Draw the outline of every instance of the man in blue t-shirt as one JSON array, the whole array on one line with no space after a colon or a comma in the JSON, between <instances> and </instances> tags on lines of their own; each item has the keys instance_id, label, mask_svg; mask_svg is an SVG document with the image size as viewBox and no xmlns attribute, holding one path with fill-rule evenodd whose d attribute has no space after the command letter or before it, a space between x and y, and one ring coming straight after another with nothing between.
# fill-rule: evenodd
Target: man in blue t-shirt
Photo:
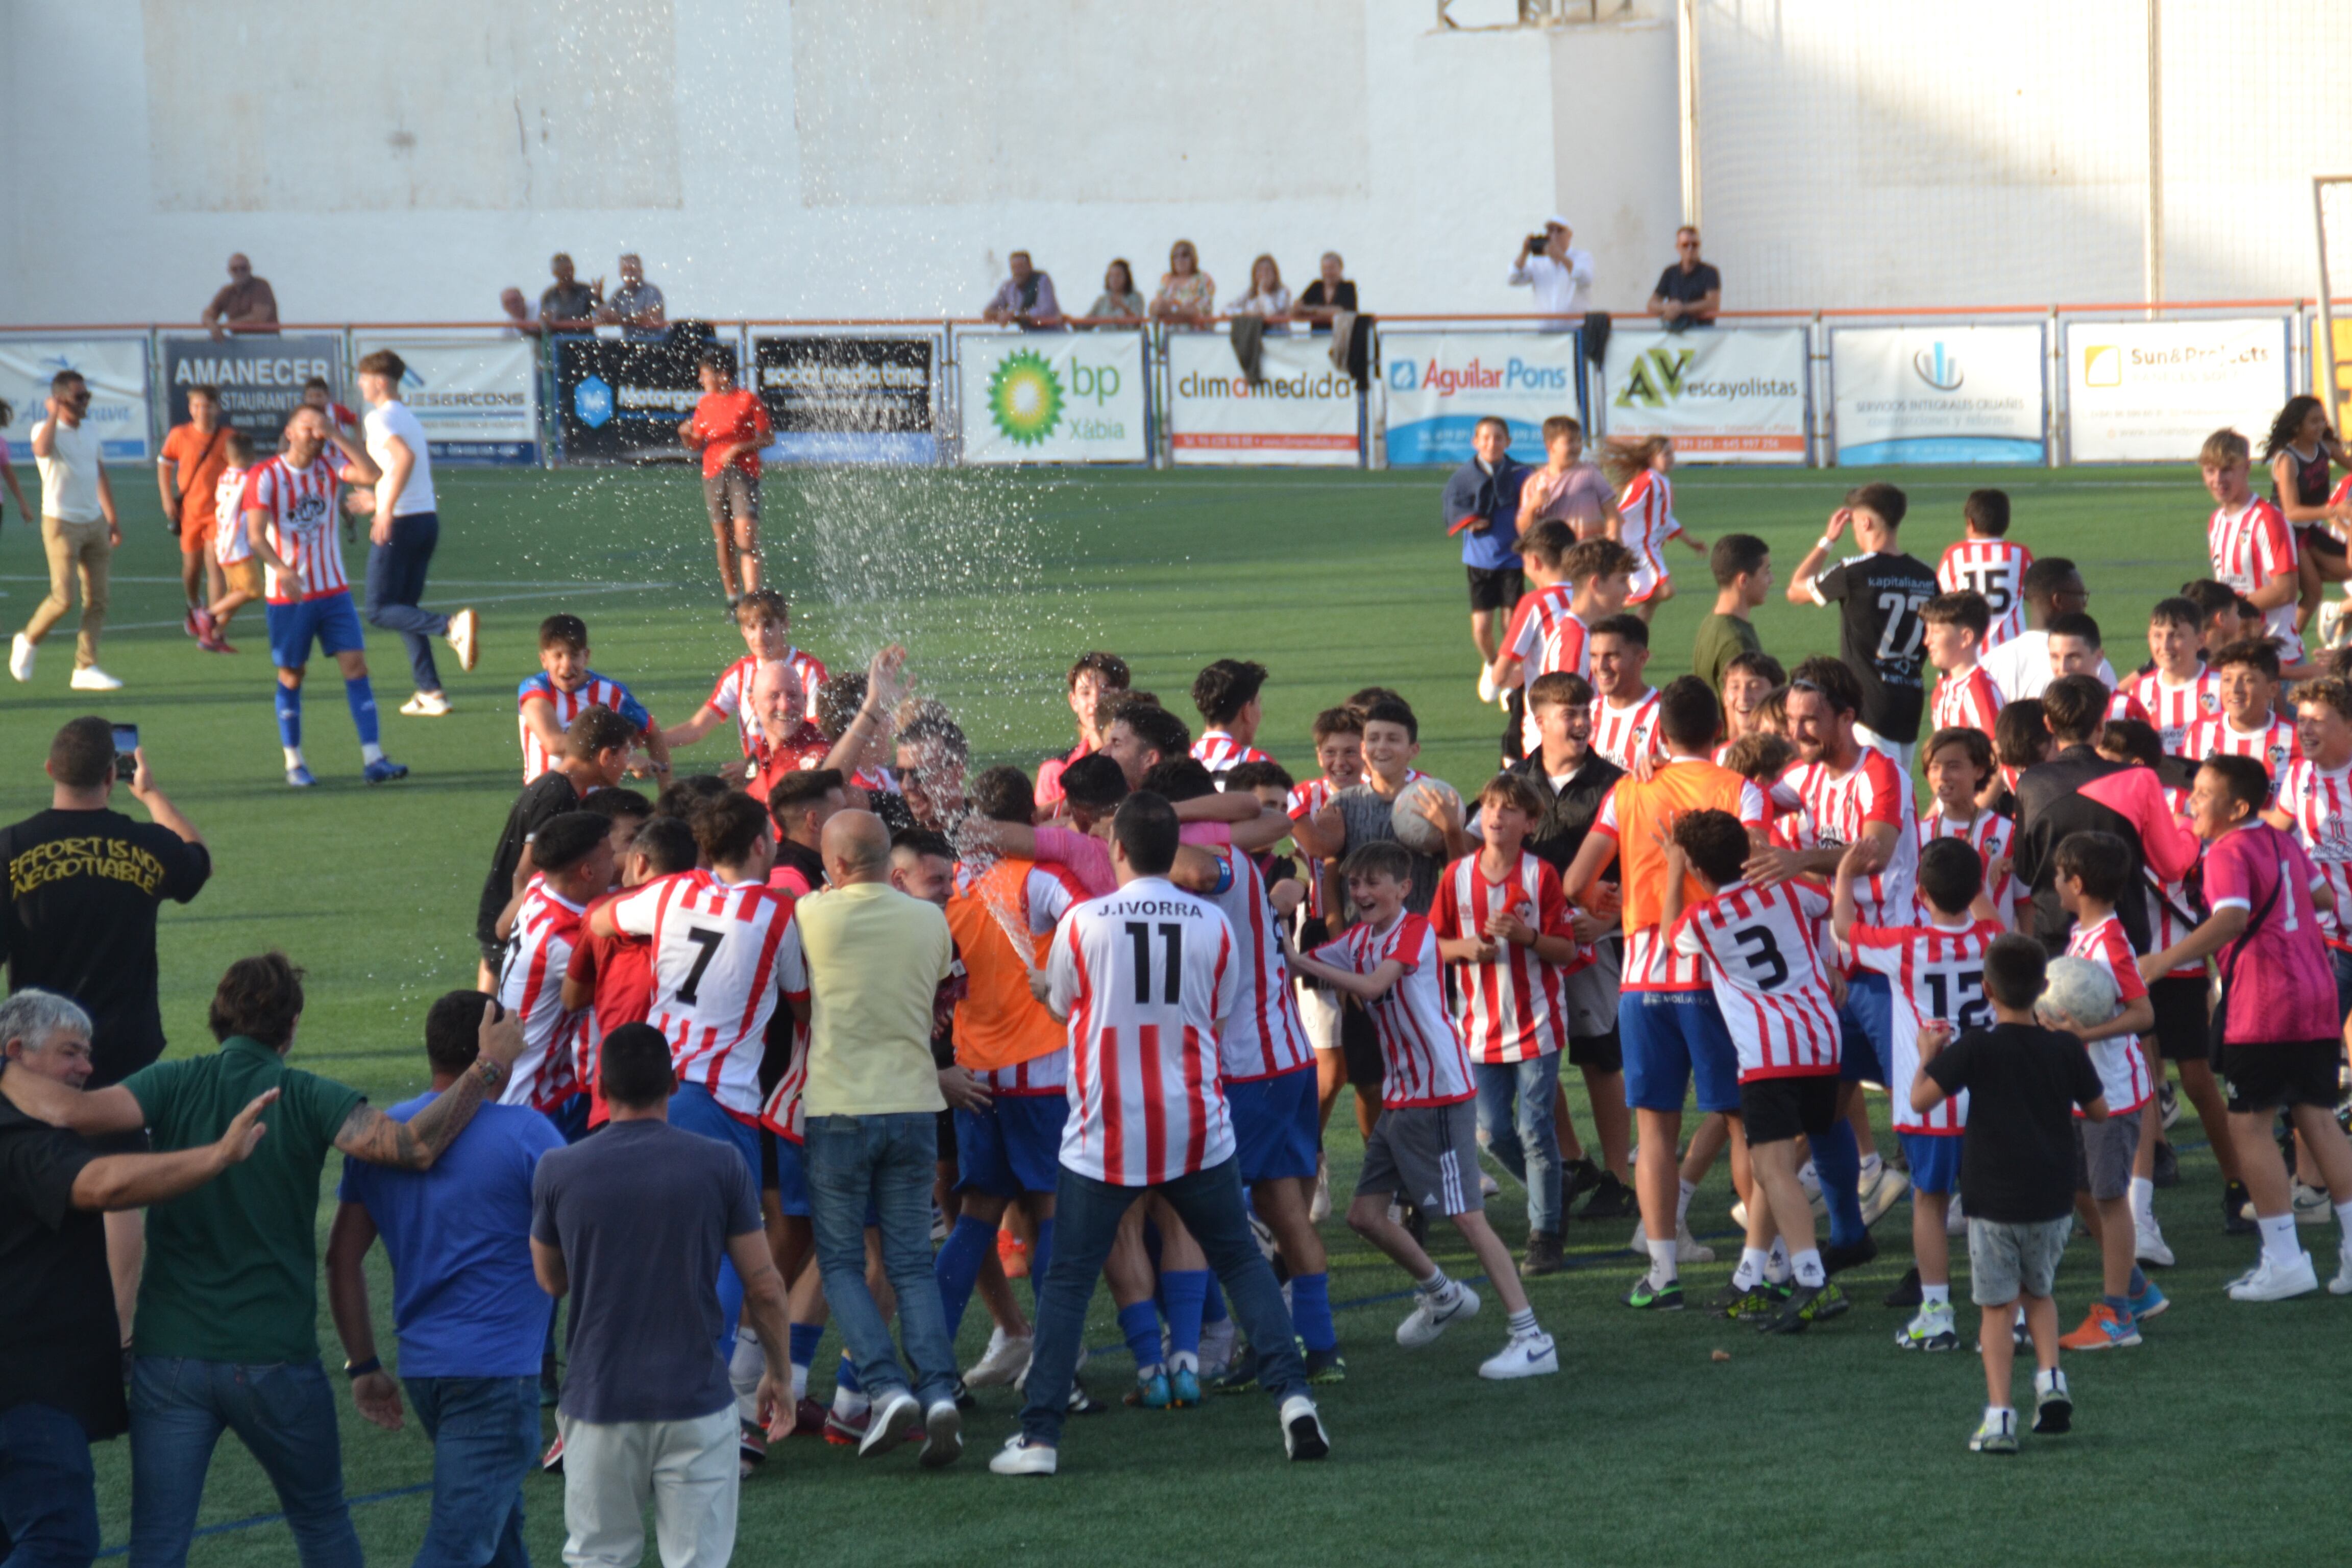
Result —
<instances>
[{"instance_id":1,"label":"man in blue t-shirt","mask_svg":"<svg viewBox=\"0 0 2352 1568\"><path fill-rule=\"evenodd\" d=\"M428 1172L407 1172L347 1159L325 1262L330 1301L359 1413L386 1430L401 1428L404 1385L435 1448L433 1504L421 1560L526 1568L521 1486L536 1458L540 1435L538 1376L553 1305L534 1277L529 1243L533 1181L540 1157L564 1142L548 1118L528 1107L487 1104ZM405 1122L472 1067L488 995L454 991L434 1004L425 1026L433 1091L390 1109L392 1119ZM393 1264L399 1385L378 1361L362 1259L380 1236Z\"/></svg>"},{"instance_id":2,"label":"man in blue t-shirt","mask_svg":"<svg viewBox=\"0 0 2352 1568\"><path fill-rule=\"evenodd\" d=\"M1459 534L1468 580L1472 634L1481 658L1480 700L1492 703L1497 696L1485 673L1495 664L1498 639L1497 613L1507 618L1525 589L1517 531L1520 491L1530 469L1509 457L1510 431L1506 420L1491 415L1479 420L1474 431L1474 457L1449 478L1443 497L1443 514L1449 535Z\"/></svg>"}]
</instances>

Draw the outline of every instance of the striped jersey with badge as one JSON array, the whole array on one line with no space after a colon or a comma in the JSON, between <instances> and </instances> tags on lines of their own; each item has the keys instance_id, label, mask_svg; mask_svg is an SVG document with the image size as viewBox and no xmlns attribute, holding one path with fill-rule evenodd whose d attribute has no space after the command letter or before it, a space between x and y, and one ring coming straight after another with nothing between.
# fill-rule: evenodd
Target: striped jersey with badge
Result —
<instances>
[{"instance_id":1,"label":"striped jersey with badge","mask_svg":"<svg viewBox=\"0 0 2352 1568\"><path fill-rule=\"evenodd\" d=\"M1803 764L1783 776L1774 786L1774 801L1797 812L1795 843L1803 849L1845 847L1859 840L1871 826L1884 822L1895 829L1892 853L1886 865L1870 878L1855 882L1855 899L1860 920L1868 924L1901 924L1910 920L1913 905L1918 845L1910 776L1876 748L1863 746L1852 769L1840 774L1824 763Z\"/></svg>"},{"instance_id":2,"label":"striped jersey with badge","mask_svg":"<svg viewBox=\"0 0 2352 1568\"><path fill-rule=\"evenodd\" d=\"M1893 998L1891 1053L1887 1062L1894 1128L1900 1132L1957 1134L1966 1125L1967 1092L1946 1098L1925 1113L1912 1110L1908 1094L1919 1066L1919 1038L1925 1024L1939 1021L1950 1025L1954 1037L1976 1028L1990 1026L1993 1021L1983 982L1984 954L2003 930L1995 922L1971 921L1953 928L1923 918L1920 923L1890 928L1857 925L1851 930L1849 942L1856 967L1887 975Z\"/></svg>"},{"instance_id":3,"label":"striped jersey with badge","mask_svg":"<svg viewBox=\"0 0 2352 1568\"><path fill-rule=\"evenodd\" d=\"M266 598L272 605L287 605L349 591L337 530L336 510L341 476L350 466L338 449L330 448L327 454L297 469L281 456L272 457L247 472L243 507L267 513L266 536L274 553L295 569L291 580L273 567L266 568Z\"/></svg>"},{"instance_id":4,"label":"striped jersey with badge","mask_svg":"<svg viewBox=\"0 0 2352 1568\"><path fill-rule=\"evenodd\" d=\"M1840 1063L1839 1017L1814 933L1830 911L1830 899L1808 884L1792 881L1760 889L1741 882L1724 887L1713 897L1685 911L1666 935L1675 952L1705 963L1716 999L1738 1054L1739 1080L1835 1074Z\"/></svg>"},{"instance_id":5,"label":"striped jersey with badge","mask_svg":"<svg viewBox=\"0 0 2352 1568\"><path fill-rule=\"evenodd\" d=\"M2121 1116L2140 1110L2153 1092L2138 1036L2126 1033L2086 1043L2085 1047L2100 1077L2110 1116ZM2112 912L2092 926L2077 921L2069 936L2065 954L2087 960L2106 970L2116 983L2119 1005L2126 1006L2147 994L2136 955L2119 918Z\"/></svg>"},{"instance_id":6,"label":"striped jersey with badge","mask_svg":"<svg viewBox=\"0 0 2352 1568\"><path fill-rule=\"evenodd\" d=\"M2275 798L2275 808L2291 818L2290 829L2326 881L2334 898L2334 908L2318 911L2321 928L2331 948L2352 949L2352 938L2347 938L2347 921L2352 921L2352 767L2324 771L2314 759L2303 758L2289 764Z\"/></svg>"},{"instance_id":7,"label":"striped jersey with badge","mask_svg":"<svg viewBox=\"0 0 2352 1568\"><path fill-rule=\"evenodd\" d=\"M1269 900L1262 876L1250 855L1227 848L1221 852L1231 867L1231 879L1224 891L1208 897L1224 916L1235 940L1240 973L1237 1002L1220 1031L1220 1057L1224 1082L1236 1083L1274 1077L1309 1066L1314 1058L1276 935L1276 914Z\"/></svg>"},{"instance_id":8,"label":"striped jersey with badge","mask_svg":"<svg viewBox=\"0 0 2352 1568\"><path fill-rule=\"evenodd\" d=\"M1590 678L1589 627L1572 610L1573 593L1570 584L1557 583L1521 596L1501 641L1501 654L1522 660L1522 688L1528 687L1543 675L1564 672ZM1530 710L1522 713L1522 746L1531 753L1540 746L1540 733Z\"/></svg>"},{"instance_id":9,"label":"striped jersey with badge","mask_svg":"<svg viewBox=\"0 0 2352 1568\"><path fill-rule=\"evenodd\" d=\"M1637 558L1627 604L1643 604L1654 595L1662 580L1671 574L1664 555L1664 542L1684 530L1673 512L1672 483L1665 474L1646 468L1630 480L1619 501L1622 541Z\"/></svg>"},{"instance_id":10,"label":"striped jersey with badge","mask_svg":"<svg viewBox=\"0 0 2352 1568\"><path fill-rule=\"evenodd\" d=\"M2174 686L2158 670L2128 679L2121 689L2130 691L2148 716L2148 720L2159 733L2163 750L2168 755L2186 756L2189 733L2201 720L2221 713L2221 684L2218 673L2202 668L2190 680Z\"/></svg>"},{"instance_id":11,"label":"striped jersey with badge","mask_svg":"<svg viewBox=\"0 0 2352 1568\"><path fill-rule=\"evenodd\" d=\"M1473 1060L1487 1065L1509 1064L1559 1052L1569 1043L1565 978L1593 963L1592 954L1580 947L1569 963L1557 965L1539 959L1530 947L1498 941L1494 963L1455 961L1449 963L1456 1026ZM1503 877L1491 882L1480 868L1480 855L1475 852L1445 867L1428 918L1440 941L1483 938L1488 920L1509 912L1538 934L1575 939L1556 868L1524 852Z\"/></svg>"},{"instance_id":12,"label":"striped jersey with badge","mask_svg":"<svg viewBox=\"0 0 2352 1568\"><path fill-rule=\"evenodd\" d=\"M2024 894L2011 868L1997 879L1993 876L1993 863L2011 855L2016 822L1990 809L1979 809L1972 820L1960 824L1946 816L1938 801L1916 823L1915 837L1920 848L1940 837L1963 839L1977 850L1985 877L1984 890L1995 909L2001 929L2014 929L2013 906ZM1933 918L1914 889L1914 923L1926 923Z\"/></svg>"},{"instance_id":13,"label":"striped jersey with badge","mask_svg":"<svg viewBox=\"0 0 2352 1568\"><path fill-rule=\"evenodd\" d=\"M1315 958L1333 967L1370 975L1392 958L1401 964L1403 973L1382 996L1365 1005L1382 1050L1385 1071L1381 1086L1382 1106L1389 1109L1451 1105L1472 1098L1475 1093L1468 1054L1444 1007L1435 934L1425 918L1402 910L1384 930L1375 931L1367 921L1352 926L1343 937L1317 950Z\"/></svg>"},{"instance_id":14,"label":"striped jersey with badge","mask_svg":"<svg viewBox=\"0 0 2352 1568\"><path fill-rule=\"evenodd\" d=\"M746 656L729 667L718 679L705 705L735 721L745 758L760 756L765 737L751 701L751 687L761 662L755 656ZM816 722L819 689L829 676L824 662L798 648L790 648L781 660L793 668L803 694L803 719L812 725Z\"/></svg>"},{"instance_id":15,"label":"striped jersey with badge","mask_svg":"<svg viewBox=\"0 0 2352 1568\"><path fill-rule=\"evenodd\" d=\"M652 938L656 992L647 1021L669 1041L674 1069L682 1084L701 1084L730 1114L751 1121L762 1109L759 1080L767 1025L780 996L804 997L810 986L789 896L762 883L728 884L706 869L660 878L615 900L611 909L618 930Z\"/></svg>"},{"instance_id":16,"label":"striped jersey with badge","mask_svg":"<svg viewBox=\"0 0 2352 1568\"><path fill-rule=\"evenodd\" d=\"M1202 763L1213 776L1222 779L1223 775L1242 763L1273 761L1269 754L1240 741L1226 731L1210 728L1191 747L1191 757Z\"/></svg>"},{"instance_id":17,"label":"striped jersey with badge","mask_svg":"<svg viewBox=\"0 0 2352 1568\"><path fill-rule=\"evenodd\" d=\"M1990 650L2024 631L2026 606L2022 592L2022 575L2034 558L2024 545L2003 539L1962 539L1948 547L1937 569L1937 586L1943 593L1975 592L1986 598L1992 616L1982 647Z\"/></svg>"},{"instance_id":18,"label":"striped jersey with badge","mask_svg":"<svg viewBox=\"0 0 2352 1568\"><path fill-rule=\"evenodd\" d=\"M499 1102L551 1110L585 1086L577 1081L575 1052L587 1016L564 1007L561 989L574 949L583 938L583 906L572 903L535 876L518 908L496 993L500 1005L515 1016L522 1029L524 1047L499 1094Z\"/></svg>"},{"instance_id":19,"label":"striped jersey with badge","mask_svg":"<svg viewBox=\"0 0 2352 1568\"><path fill-rule=\"evenodd\" d=\"M1654 761L1662 761L1666 753L1656 731L1660 696L1655 689L1646 689L1633 703L1622 707L1602 697L1595 697L1591 705L1591 748L1624 772L1634 772L1634 759L1645 752Z\"/></svg>"},{"instance_id":20,"label":"striped jersey with badge","mask_svg":"<svg viewBox=\"0 0 2352 1568\"><path fill-rule=\"evenodd\" d=\"M558 760L547 752L522 713L530 702L541 701L550 705L558 730L564 730L589 707L604 707L616 712L642 731L653 727L650 715L623 684L589 670L579 688L567 691L556 687L551 677L543 670L520 682L518 690L518 719L523 759L523 777L526 784L535 782Z\"/></svg>"}]
</instances>

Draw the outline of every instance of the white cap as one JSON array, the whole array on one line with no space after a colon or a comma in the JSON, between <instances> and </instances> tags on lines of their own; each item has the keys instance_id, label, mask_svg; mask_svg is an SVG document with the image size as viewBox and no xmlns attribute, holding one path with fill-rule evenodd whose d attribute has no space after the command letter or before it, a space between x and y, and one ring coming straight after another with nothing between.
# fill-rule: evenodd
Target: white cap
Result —
<instances>
[{"instance_id":1,"label":"white cap","mask_svg":"<svg viewBox=\"0 0 2352 1568\"><path fill-rule=\"evenodd\" d=\"M1572 229L1572 226L1566 217L1556 213L1548 216L1546 220L1548 226L1557 226L1566 229Z\"/></svg>"}]
</instances>

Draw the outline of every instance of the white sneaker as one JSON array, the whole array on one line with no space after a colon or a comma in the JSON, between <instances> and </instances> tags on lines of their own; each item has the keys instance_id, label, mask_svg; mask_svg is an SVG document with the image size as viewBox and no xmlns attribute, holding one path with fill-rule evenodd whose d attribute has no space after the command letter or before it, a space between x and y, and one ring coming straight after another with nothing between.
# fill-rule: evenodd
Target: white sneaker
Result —
<instances>
[{"instance_id":1,"label":"white sneaker","mask_svg":"<svg viewBox=\"0 0 2352 1568\"><path fill-rule=\"evenodd\" d=\"M971 1387L1003 1386L1012 1384L1026 1371L1034 1350L1034 1339L1030 1336L1007 1336L1001 1327L993 1330L987 1349L979 1362L964 1373L964 1382Z\"/></svg>"},{"instance_id":2,"label":"white sneaker","mask_svg":"<svg viewBox=\"0 0 2352 1568\"><path fill-rule=\"evenodd\" d=\"M37 647L21 631L13 637L8 668L12 678L21 683L29 681L33 675Z\"/></svg>"},{"instance_id":3,"label":"white sneaker","mask_svg":"<svg viewBox=\"0 0 2352 1568\"><path fill-rule=\"evenodd\" d=\"M1202 1325L1198 1358L1198 1376L1205 1383L1223 1376L1231 1367L1237 1337L1237 1324L1231 1315L1218 1322Z\"/></svg>"},{"instance_id":4,"label":"white sneaker","mask_svg":"<svg viewBox=\"0 0 2352 1568\"><path fill-rule=\"evenodd\" d=\"M1313 1400L1305 1394L1296 1394L1283 1401L1278 1418L1283 1430L1286 1458L1294 1461L1321 1459L1328 1455L1330 1444Z\"/></svg>"},{"instance_id":5,"label":"white sneaker","mask_svg":"<svg viewBox=\"0 0 2352 1568\"><path fill-rule=\"evenodd\" d=\"M1678 1264L1713 1262L1716 1258L1715 1250L1696 1239L1689 1229L1686 1217L1678 1226L1676 1239L1676 1260ZM1647 1239L1645 1226L1638 1220L1627 1247L1629 1251L1647 1256ZM1745 1204L1735 1205L1734 1218L1744 1229L1746 1223Z\"/></svg>"},{"instance_id":6,"label":"white sneaker","mask_svg":"<svg viewBox=\"0 0 2352 1568\"><path fill-rule=\"evenodd\" d=\"M472 607L466 607L450 616L446 637L450 647L457 652L461 668L467 671L474 669L478 661L478 616Z\"/></svg>"},{"instance_id":7,"label":"white sneaker","mask_svg":"<svg viewBox=\"0 0 2352 1568\"><path fill-rule=\"evenodd\" d=\"M1550 1335L1538 1331L1524 1336L1514 1336L1499 1352L1481 1363L1478 1375L1487 1380L1509 1380L1554 1373L1559 1370L1555 1342Z\"/></svg>"},{"instance_id":8,"label":"white sneaker","mask_svg":"<svg viewBox=\"0 0 2352 1568\"><path fill-rule=\"evenodd\" d=\"M2158 1223L2151 1216L2147 1221L2135 1221L2135 1258L2138 1263L2161 1268L2169 1268L2175 1266L2176 1257L2165 1241Z\"/></svg>"},{"instance_id":9,"label":"white sneaker","mask_svg":"<svg viewBox=\"0 0 2352 1568\"><path fill-rule=\"evenodd\" d=\"M1400 1323L1394 1334L1398 1343L1405 1349L1421 1349L1436 1341L1454 1320L1474 1318L1480 1309L1480 1298L1473 1289L1458 1281L1451 1281L1448 1291L1433 1300L1429 1295L1416 1290L1417 1300L1412 1311Z\"/></svg>"},{"instance_id":10,"label":"white sneaker","mask_svg":"<svg viewBox=\"0 0 2352 1568\"><path fill-rule=\"evenodd\" d=\"M2228 1293L2232 1300L2245 1301L2272 1301L2306 1294L2319 1289L2315 1268L2309 1253L2301 1251L2293 1264L2282 1268L2266 1256L2254 1269L2231 1285Z\"/></svg>"},{"instance_id":11,"label":"white sneaker","mask_svg":"<svg viewBox=\"0 0 2352 1568\"><path fill-rule=\"evenodd\" d=\"M69 688L79 690L118 690L124 683L95 665L75 668L69 679Z\"/></svg>"},{"instance_id":12,"label":"white sneaker","mask_svg":"<svg viewBox=\"0 0 2352 1568\"><path fill-rule=\"evenodd\" d=\"M2327 1287L2330 1293L2340 1296L2352 1295L2352 1246L2339 1251L2339 1269Z\"/></svg>"},{"instance_id":13,"label":"white sneaker","mask_svg":"<svg viewBox=\"0 0 2352 1568\"><path fill-rule=\"evenodd\" d=\"M1318 1164L1315 1191L1310 1203L1309 1215L1311 1224L1319 1225L1328 1221L1330 1216L1332 1206L1328 1168Z\"/></svg>"},{"instance_id":14,"label":"white sneaker","mask_svg":"<svg viewBox=\"0 0 2352 1568\"><path fill-rule=\"evenodd\" d=\"M1882 1163L1874 1180L1864 1178L1859 1194L1865 1228L1874 1226L1910 1187L1909 1178L1904 1173Z\"/></svg>"},{"instance_id":15,"label":"white sneaker","mask_svg":"<svg viewBox=\"0 0 2352 1568\"><path fill-rule=\"evenodd\" d=\"M962 1451L961 1415L952 1398L935 1402L925 1413L926 1437L919 1457L919 1464L925 1468L940 1468L959 1458Z\"/></svg>"},{"instance_id":16,"label":"white sneaker","mask_svg":"<svg viewBox=\"0 0 2352 1568\"><path fill-rule=\"evenodd\" d=\"M2326 1188L2308 1186L2298 1181L2294 1184L2292 1209L2297 1226L2319 1226L2332 1219L2333 1206Z\"/></svg>"},{"instance_id":17,"label":"white sneaker","mask_svg":"<svg viewBox=\"0 0 2352 1568\"><path fill-rule=\"evenodd\" d=\"M1809 1160L1800 1167L1799 1179L1807 1194L1808 1200L1817 1218L1826 1216L1827 1211L1826 1198L1822 1189L1819 1173L1813 1162Z\"/></svg>"},{"instance_id":18,"label":"white sneaker","mask_svg":"<svg viewBox=\"0 0 2352 1568\"><path fill-rule=\"evenodd\" d=\"M1482 706L1491 704L1497 700L1499 693L1493 677L1491 667L1482 666L1477 685L1478 700Z\"/></svg>"},{"instance_id":19,"label":"white sneaker","mask_svg":"<svg viewBox=\"0 0 2352 1568\"><path fill-rule=\"evenodd\" d=\"M1499 1194L1501 1189L1499 1182L1491 1174L1482 1171L1480 1174L1480 1186L1482 1197L1491 1198Z\"/></svg>"},{"instance_id":20,"label":"white sneaker","mask_svg":"<svg viewBox=\"0 0 2352 1568\"><path fill-rule=\"evenodd\" d=\"M923 1417L922 1407L910 1392L900 1387L873 1404L865 1435L859 1445L858 1453L861 1458L873 1456L897 1446Z\"/></svg>"},{"instance_id":21,"label":"white sneaker","mask_svg":"<svg viewBox=\"0 0 2352 1568\"><path fill-rule=\"evenodd\" d=\"M453 710L443 692L420 692L401 706L399 712L407 716L437 717L449 715Z\"/></svg>"},{"instance_id":22,"label":"white sneaker","mask_svg":"<svg viewBox=\"0 0 2352 1568\"><path fill-rule=\"evenodd\" d=\"M1748 1224L1748 1208L1744 1198L1735 1202L1730 1210L1729 1215L1733 1224L1744 1232Z\"/></svg>"},{"instance_id":23,"label":"white sneaker","mask_svg":"<svg viewBox=\"0 0 2352 1568\"><path fill-rule=\"evenodd\" d=\"M1030 1444L1024 1436L1017 1435L1007 1440L1003 1448L992 1458L989 1468L992 1473L1003 1476L1050 1477L1055 1473L1057 1463L1057 1448L1046 1445Z\"/></svg>"}]
</instances>

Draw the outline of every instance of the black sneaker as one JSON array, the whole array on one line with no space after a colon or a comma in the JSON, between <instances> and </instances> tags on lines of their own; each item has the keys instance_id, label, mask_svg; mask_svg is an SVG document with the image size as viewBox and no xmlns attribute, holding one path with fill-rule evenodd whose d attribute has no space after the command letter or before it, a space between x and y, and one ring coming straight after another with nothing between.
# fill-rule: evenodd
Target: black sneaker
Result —
<instances>
[{"instance_id":1,"label":"black sneaker","mask_svg":"<svg viewBox=\"0 0 2352 1568\"><path fill-rule=\"evenodd\" d=\"M1679 1311L1685 1308L1684 1293L1679 1279L1661 1288L1654 1285L1648 1274L1644 1273L1634 1284L1625 1298L1625 1305L1638 1310L1662 1311Z\"/></svg>"},{"instance_id":2,"label":"black sneaker","mask_svg":"<svg viewBox=\"0 0 2352 1568\"><path fill-rule=\"evenodd\" d=\"M1919 1272L1916 1267L1907 1270L1900 1282L1883 1298L1883 1305L1891 1309L1907 1309L1919 1307L1924 1300Z\"/></svg>"},{"instance_id":3,"label":"black sneaker","mask_svg":"<svg viewBox=\"0 0 2352 1568\"><path fill-rule=\"evenodd\" d=\"M2177 1186L2179 1180L2179 1164L2177 1153L2168 1140L2159 1139L2156 1145L2153 1156L2152 1183L2156 1188L2166 1189Z\"/></svg>"},{"instance_id":4,"label":"black sneaker","mask_svg":"<svg viewBox=\"0 0 2352 1568\"><path fill-rule=\"evenodd\" d=\"M1769 1318L1778 1312L1792 1293L1793 1283L1764 1280L1742 1292L1738 1300L1722 1311L1723 1317L1734 1321L1756 1322Z\"/></svg>"},{"instance_id":5,"label":"black sneaker","mask_svg":"<svg viewBox=\"0 0 2352 1568\"><path fill-rule=\"evenodd\" d=\"M957 1409L961 1411L974 1409L977 1405L976 1395L972 1394L961 1376L958 1376L952 1381L951 1396Z\"/></svg>"},{"instance_id":6,"label":"black sneaker","mask_svg":"<svg viewBox=\"0 0 2352 1568\"><path fill-rule=\"evenodd\" d=\"M1534 1231L1529 1234L1520 1270L1523 1277L1538 1277L1559 1272L1564 1267L1561 1239L1558 1235L1544 1231Z\"/></svg>"},{"instance_id":7,"label":"black sneaker","mask_svg":"<svg viewBox=\"0 0 2352 1568\"><path fill-rule=\"evenodd\" d=\"M1347 1374L1347 1366L1341 1352L1335 1347L1327 1350L1304 1352L1303 1361L1306 1381L1311 1384L1332 1384L1343 1382Z\"/></svg>"},{"instance_id":8,"label":"black sneaker","mask_svg":"<svg viewBox=\"0 0 2352 1568\"><path fill-rule=\"evenodd\" d=\"M1219 1394L1237 1394L1249 1391L1257 1387L1258 1365L1255 1349L1245 1346L1234 1358L1227 1371L1210 1384L1210 1392Z\"/></svg>"},{"instance_id":9,"label":"black sneaker","mask_svg":"<svg viewBox=\"0 0 2352 1568\"><path fill-rule=\"evenodd\" d=\"M1817 1321L1825 1321L1843 1313L1851 1304L1833 1282L1826 1281L1821 1287L1797 1285L1778 1312L1756 1324L1759 1331L1776 1334L1791 1334L1802 1332Z\"/></svg>"},{"instance_id":10,"label":"black sneaker","mask_svg":"<svg viewBox=\"0 0 2352 1568\"><path fill-rule=\"evenodd\" d=\"M1577 1217L1583 1220L1612 1220L1633 1217L1638 1212L1638 1201L1632 1188L1605 1170L1581 1209L1577 1211Z\"/></svg>"},{"instance_id":11,"label":"black sneaker","mask_svg":"<svg viewBox=\"0 0 2352 1568\"><path fill-rule=\"evenodd\" d=\"M1874 1237L1866 1231L1859 1242L1822 1247L1822 1254L1824 1270L1831 1275L1864 1265L1874 1260L1879 1255L1879 1247Z\"/></svg>"},{"instance_id":12,"label":"black sneaker","mask_svg":"<svg viewBox=\"0 0 2352 1568\"><path fill-rule=\"evenodd\" d=\"M2251 1203L2250 1194L2242 1182L2227 1182L2222 1195L2223 1228L2226 1235L2242 1236L2253 1234L2259 1229L2255 1222L2243 1212Z\"/></svg>"},{"instance_id":13,"label":"black sneaker","mask_svg":"<svg viewBox=\"0 0 2352 1568\"><path fill-rule=\"evenodd\" d=\"M1570 1210L1578 1198L1600 1186L1607 1173L1588 1157L1567 1162L1562 1172L1563 1188L1561 1202L1563 1212Z\"/></svg>"}]
</instances>

